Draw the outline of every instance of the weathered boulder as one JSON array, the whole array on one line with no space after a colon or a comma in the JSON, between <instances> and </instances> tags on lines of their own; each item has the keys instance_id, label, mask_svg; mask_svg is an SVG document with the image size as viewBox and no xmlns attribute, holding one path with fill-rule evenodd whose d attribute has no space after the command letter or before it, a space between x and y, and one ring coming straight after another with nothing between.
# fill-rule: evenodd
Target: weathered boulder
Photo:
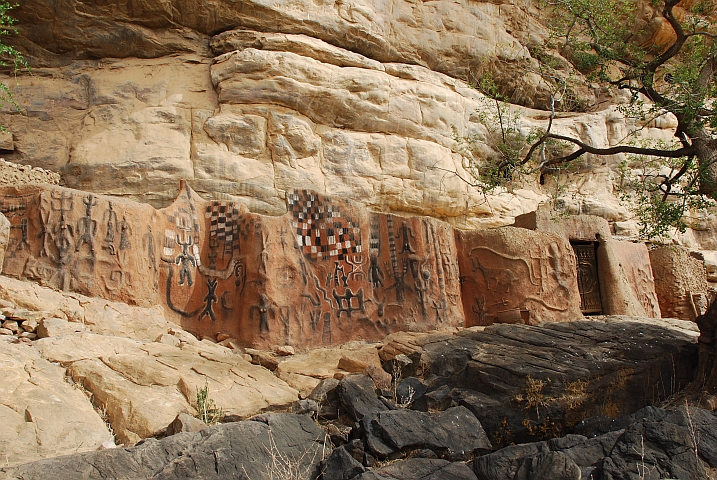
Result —
<instances>
[{"instance_id":1,"label":"weathered boulder","mask_svg":"<svg viewBox=\"0 0 717 480\"><path fill-rule=\"evenodd\" d=\"M710 412L693 407L681 407L676 410L665 410L654 407L647 407L629 416L620 418L617 423L625 427L589 439L579 435L570 435L545 442L532 443L510 446L476 459L473 463L474 470L479 480L505 480L550 478L561 479L600 478L610 479L661 478L708 478L705 467L714 468L716 460L717 418Z\"/></svg>"},{"instance_id":2,"label":"weathered boulder","mask_svg":"<svg viewBox=\"0 0 717 480\"><path fill-rule=\"evenodd\" d=\"M663 316L694 321L698 315L703 314L708 304L708 287L704 262L691 256L686 248L674 245L652 248L649 253L651 263L655 278L655 288Z\"/></svg>"},{"instance_id":3,"label":"weathered boulder","mask_svg":"<svg viewBox=\"0 0 717 480\"><path fill-rule=\"evenodd\" d=\"M0 385L0 447L4 464L14 465L43 458L97 449L104 442L113 438L106 425L83 392L66 382L64 369L43 359L32 346L0 342L0 364L2 368L2 381Z\"/></svg>"},{"instance_id":4,"label":"weathered boulder","mask_svg":"<svg viewBox=\"0 0 717 480\"><path fill-rule=\"evenodd\" d=\"M344 447L339 447L334 449L328 457L322 463L320 467L321 475L322 480L344 479L348 480L357 477L367 469L349 454Z\"/></svg>"},{"instance_id":5,"label":"weathered boulder","mask_svg":"<svg viewBox=\"0 0 717 480\"><path fill-rule=\"evenodd\" d=\"M664 399L690 382L696 365L696 330L691 322L604 316L601 320L559 323L544 323L537 326L496 324L485 328L467 329L452 337L429 335L412 345L422 367L421 378L429 388L425 397L434 392L447 401L432 403L436 406L464 405L478 418L493 444L497 446L552 437L570 428L584 418L600 414L616 417L630 413L659 399ZM384 349L407 350L406 343L394 346L389 338ZM672 324L681 324L684 329L674 328Z\"/></svg>"},{"instance_id":6,"label":"weathered boulder","mask_svg":"<svg viewBox=\"0 0 717 480\"><path fill-rule=\"evenodd\" d=\"M321 381L325 379L333 378L336 373L343 371L339 363L343 360L345 364L349 363L353 365L364 365L358 372L362 374L368 365L379 369L381 365L377 347L381 344L367 344L360 342L351 342L332 348L318 348L280 359L275 372L276 375L301 392L302 396L308 396Z\"/></svg>"},{"instance_id":7,"label":"weathered boulder","mask_svg":"<svg viewBox=\"0 0 717 480\"><path fill-rule=\"evenodd\" d=\"M705 442L709 453L713 453L714 429L717 423L712 415L697 408L691 410L672 412L663 412L656 418L645 418L627 427L624 432L617 440L610 454L602 461L603 479L612 480L634 478L635 474L648 478L705 478L707 473L701 461L697 440L708 428L711 432ZM707 464L714 468L714 458ZM708 416L708 425L702 424ZM696 418L693 424L692 415Z\"/></svg>"},{"instance_id":8,"label":"weathered boulder","mask_svg":"<svg viewBox=\"0 0 717 480\"><path fill-rule=\"evenodd\" d=\"M465 464L459 463L451 463L446 460L438 459L416 458L396 462L389 465L363 474L356 478L362 480L476 480L475 474Z\"/></svg>"},{"instance_id":9,"label":"weathered boulder","mask_svg":"<svg viewBox=\"0 0 717 480\"><path fill-rule=\"evenodd\" d=\"M65 365L73 379L93 394L94 402L105 411L119 441L123 443L135 443L141 439L166 433L167 428L180 413L195 413L197 406L197 391L206 387L210 397L228 418L244 418L271 406L288 406L298 398L298 392L263 368L252 364L225 348L208 342L180 342L180 347L159 343L148 343L125 338L86 333L40 339L34 344L44 358Z\"/></svg>"},{"instance_id":10,"label":"weathered boulder","mask_svg":"<svg viewBox=\"0 0 717 480\"><path fill-rule=\"evenodd\" d=\"M556 480L581 480L582 474L580 467L563 453L559 452L547 452L523 461L517 471L514 480L538 480L550 478Z\"/></svg>"},{"instance_id":11,"label":"weathered boulder","mask_svg":"<svg viewBox=\"0 0 717 480\"><path fill-rule=\"evenodd\" d=\"M119 302L89 297L76 293L62 292L27 281L22 281L2 275L0 279L0 298L13 306L8 310L12 316L20 310L31 313L36 316L40 324L41 336L53 336L80 330L89 330L96 333L153 341L160 335L168 332L172 325L165 317L163 309L159 306L145 307L134 306Z\"/></svg>"},{"instance_id":12,"label":"weathered boulder","mask_svg":"<svg viewBox=\"0 0 717 480\"><path fill-rule=\"evenodd\" d=\"M367 444L372 453L381 458L394 454L419 449L430 450L440 457L451 461L466 460L477 454L489 451L492 447L480 423L470 411L464 407L455 407L440 412L428 413L405 409L378 412L367 417L363 422L367 437Z\"/></svg>"},{"instance_id":13,"label":"weathered boulder","mask_svg":"<svg viewBox=\"0 0 717 480\"><path fill-rule=\"evenodd\" d=\"M339 383L337 387L337 392L341 403L348 413L354 420L359 421L380 411L388 410L388 408L383 402L379 400L376 394L376 388L372 379L366 375L358 374L345 376Z\"/></svg>"},{"instance_id":14,"label":"weathered boulder","mask_svg":"<svg viewBox=\"0 0 717 480\"><path fill-rule=\"evenodd\" d=\"M38 479L53 478L59 480L97 479L108 478L146 478L165 479L188 478L204 479L233 477L248 480L263 478L267 475L279 475L286 472L304 476L298 478L314 478L318 473L318 466L327 450L324 441L324 433L309 417L289 414L271 414L256 417L252 420L213 426L200 432L182 433L159 440L148 439L131 448L119 448L60 457L1 469L5 479Z\"/></svg>"}]
</instances>

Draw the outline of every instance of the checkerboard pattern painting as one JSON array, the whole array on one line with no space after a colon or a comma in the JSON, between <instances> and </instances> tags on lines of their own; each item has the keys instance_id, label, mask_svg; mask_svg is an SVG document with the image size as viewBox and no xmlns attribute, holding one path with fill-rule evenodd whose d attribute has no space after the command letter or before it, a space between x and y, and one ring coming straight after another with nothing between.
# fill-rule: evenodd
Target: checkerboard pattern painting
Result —
<instances>
[{"instance_id":1,"label":"checkerboard pattern painting","mask_svg":"<svg viewBox=\"0 0 717 480\"><path fill-rule=\"evenodd\" d=\"M210 220L210 245L214 245L219 246L220 241L224 243L224 248L225 252L230 252L234 247L236 241L238 241L238 225L239 213L237 208L233 202L212 202L206 208L205 213L205 217Z\"/></svg>"},{"instance_id":2,"label":"checkerboard pattern painting","mask_svg":"<svg viewBox=\"0 0 717 480\"><path fill-rule=\"evenodd\" d=\"M320 195L303 190L288 194L288 205L294 219L291 224L296 230L296 236L297 242L303 253L315 258L335 258L339 260L345 260L348 254L362 253L360 226L358 222L351 217L344 216L339 206L334 204Z\"/></svg>"}]
</instances>

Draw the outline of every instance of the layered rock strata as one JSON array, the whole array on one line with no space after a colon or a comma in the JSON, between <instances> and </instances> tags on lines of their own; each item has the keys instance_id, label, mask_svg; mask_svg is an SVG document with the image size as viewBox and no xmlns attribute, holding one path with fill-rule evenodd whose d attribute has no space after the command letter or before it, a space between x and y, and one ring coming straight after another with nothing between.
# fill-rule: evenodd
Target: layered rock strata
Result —
<instances>
[{"instance_id":1,"label":"layered rock strata","mask_svg":"<svg viewBox=\"0 0 717 480\"><path fill-rule=\"evenodd\" d=\"M474 183L465 162L473 155L479 162L496 154L496 145L481 118L495 105L469 86L474 74L491 73L515 101L529 106L546 105L547 92L537 75L520 73L518 67L535 62L530 53L548 34L537 21L538 9L528 4L517 5L461 2L438 6L367 0L334 5L250 2L239 10L221 0L201 4L185 1L171 3L145 2L140 6L67 4L58 9L43 0L33 0L16 9L20 34L15 40L33 64L33 76L8 80L23 113L6 109L1 118L13 135L5 147L11 160L61 171L69 187L127 196L165 207L176 195L176 182L184 178L202 196L245 203L253 212L277 215L286 212L286 198L295 188L309 188L322 194L346 196L375 210L434 216L461 227L505 225L548 198L551 182L542 187L533 178L511 190L485 195ZM571 194L562 199L570 211L601 215L613 222L624 223L631 215L614 197L612 172L624 157L595 158L587 155L579 182L568 186ZM635 125L611 108L590 114L558 114L552 129L603 146L619 143ZM638 130L637 137L670 140L675 119L661 118ZM519 127L524 132L546 124L547 113L521 108ZM583 85L573 92L587 105L595 102L595 93ZM53 28L35 28L51 17ZM646 23L653 13L648 7L644 13Z\"/></svg>"}]
</instances>

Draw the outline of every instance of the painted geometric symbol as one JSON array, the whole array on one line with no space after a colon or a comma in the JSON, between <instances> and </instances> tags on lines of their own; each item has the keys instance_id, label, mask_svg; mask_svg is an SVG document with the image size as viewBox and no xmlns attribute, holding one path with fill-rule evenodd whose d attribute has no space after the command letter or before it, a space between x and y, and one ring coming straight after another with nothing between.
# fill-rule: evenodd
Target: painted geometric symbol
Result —
<instances>
[{"instance_id":1,"label":"painted geometric symbol","mask_svg":"<svg viewBox=\"0 0 717 480\"><path fill-rule=\"evenodd\" d=\"M314 258L336 258L343 261L351 254L362 253L360 224L349 216L344 216L340 207L320 195L303 190L288 194L288 205L293 217L292 225L296 230L296 240L302 252Z\"/></svg>"}]
</instances>

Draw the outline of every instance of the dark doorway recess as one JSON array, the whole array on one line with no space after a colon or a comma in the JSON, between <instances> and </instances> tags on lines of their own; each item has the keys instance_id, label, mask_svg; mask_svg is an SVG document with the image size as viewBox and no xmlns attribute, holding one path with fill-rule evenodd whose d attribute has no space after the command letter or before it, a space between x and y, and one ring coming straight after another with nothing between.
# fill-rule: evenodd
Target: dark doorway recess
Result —
<instances>
[{"instance_id":1,"label":"dark doorway recess","mask_svg":"<svg viewBox=\"0 0 717 480\"><path fill-rule=\"evenodd\" d=\"M600 282L599 280L596 251L598 246L596 242L571 242L577 261L577 279L581 302L580 307L583 314L590 315L594 315L603 313L600 291Z\"/></svg>"}]
</instances>

